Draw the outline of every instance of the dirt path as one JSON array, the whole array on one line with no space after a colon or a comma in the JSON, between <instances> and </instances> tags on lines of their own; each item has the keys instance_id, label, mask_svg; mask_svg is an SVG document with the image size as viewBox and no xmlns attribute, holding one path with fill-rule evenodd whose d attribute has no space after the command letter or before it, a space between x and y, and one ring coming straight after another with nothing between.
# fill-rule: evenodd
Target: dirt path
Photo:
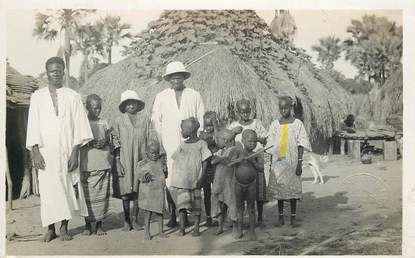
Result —
<instances>
[{"instance_id":1,"label":"dirt path","mask_svg":"<svg viewBox=\"0 0 415 258\"><path fill-rule=\"evenodd\" d=\"M170 230L169 238L161 240L156 236L150 241L143 241L143 231L126 233L121 231L121 206L119 200L111 199L111 215L103 223L109 234L105 236L81 236L83 220L78 217L71 220L70 227L75 239L69 242L54 241L48 244L33 241L21 242L8 240L6 246L8 255L135 255L157 254L162 255L170 254L193 255L208 254L213 255L228 254L298 254L330 238L348 231L355 231L338 240L316 249L312 254L339 255L346 254L401 255L402 231L402 161L384 161L376 156L373 164L365 165L345 157L333 156L322 170L327 184L312 184L311 172L305 170L303 180L303 201L299 203L298 212L301 228L292 229L288 225L278 229L272 226L275 220L276 210L275 203L269 202L265 208L265 216L266 229L257 229L258 241L250 242L244 239L237 241L233 240L229 229L224 235L216 237L214 228L201 227L202 237L194 238L190 236L178 237ZM33 196L28 199L14 202L15 210L7 214L7 232L14 232L20 235L41 234L44 230L40 225L39 198ZM152 223L153 236L157 232L157 223ZM349 177L355 174L363 175Z\"/></svg>"}]
</instances>

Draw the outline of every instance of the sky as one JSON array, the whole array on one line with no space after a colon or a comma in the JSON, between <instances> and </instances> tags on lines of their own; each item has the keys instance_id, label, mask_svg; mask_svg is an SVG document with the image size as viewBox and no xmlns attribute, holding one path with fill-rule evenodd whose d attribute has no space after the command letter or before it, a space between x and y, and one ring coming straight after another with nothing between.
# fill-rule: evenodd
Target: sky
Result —
<instances>
[{"instance_id":1,"label":"sky","mask_svg":"<svg viewBox=\"0 0 415 258\"><path fill-rule=\"evenodd\" d=\"M56 55L62 40L58 37L57 41L51 42L37 39L31 35L34 27L34 17L36 13L43 10L12 10L7 13L6 28L6 54L11 65L21 73L36 76L44 71L44 63L50 57ZM319 38L333 35L343 40L349 37L346 29L352 19L359 19L365 14L381 16L385 16L390 20L396 22L397 25L402 25L402 12L397 10L292 10L291 13L294 17L298 29L294 39L294 44L298 47L305 49L307 53L312 56L314 62L317 63L317 53L311 50L311 46L317 44ZM155 20L159 17L161 10L132 11L110 11L100 10L89 19L94 19L107 14L122 16L122 21L131 24L131 33L135 34L145 29L150 21ZM335 68L351 79L358 71L342 57L335 64ZM79 54L71 59L71 75L78 76L82 57ZM274 10L256 10L257 14L269 24L270 24L274 16ZM125 58L121 55L120 50L123 48L120 46L113 49L113 63L117 62Z\"/></svg>"}]
</instances>

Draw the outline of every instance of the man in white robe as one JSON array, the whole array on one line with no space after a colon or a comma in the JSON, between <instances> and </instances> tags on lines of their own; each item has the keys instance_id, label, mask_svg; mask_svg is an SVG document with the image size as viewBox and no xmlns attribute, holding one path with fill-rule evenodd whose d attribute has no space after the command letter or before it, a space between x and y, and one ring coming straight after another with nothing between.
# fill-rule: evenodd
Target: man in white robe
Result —
<instances>
[{"instance_id":1,"label":"man in white robe","mask_svg":"<svg viewBox=\"0 0 415 258\"><path fill-rule=\"evenodd\" d=\"M195 90L185 87L184 81L190 77L190 72L186 71L184 65L180 62L172 62L167 66L165 75L162 77L171 84L171 88L165 89L156 95L152 110L152 115L151 120L154 128L157 133L159 138L166 153L168 170L169 175L166 181L167 187L170 187L172 168L172 162L171 155L176 151L182 140L180 124L182 120L192 117L196 117L201 125L200 128L203 129L203 117L205 110L203 102L200 93ZM168 197L168 201L171 208L172 216L167 226L172 227L176 226L176 218L174 208L174 204Z\"/></svg>"},{"instance_id":2,"label":"man in white robe","mask_svg":"<svg viewBox=\"0 0 415 258\"><path fill-rule=\"evenodd\" d=\"M69 88L62 87L65 66L63 60L58 57L52 57L46 63L46 71L48 78L49 86L35 91L31 97L28 120L26 147L32 152L33 165L39 170L38 176L41 207L41 220L43 226L48 226L48 231L43 240L48 242L57 237L55 231L55 223L61 221L60 234L60 240L71 240L72 238L68 233L68 221L77 210L81 215L88 215L82 189L79 180L78 164L79 160L79 147L93 139L87 116L79 94ZM73 186L77 184L78 199Z\"/></svg>"}]
</instances>

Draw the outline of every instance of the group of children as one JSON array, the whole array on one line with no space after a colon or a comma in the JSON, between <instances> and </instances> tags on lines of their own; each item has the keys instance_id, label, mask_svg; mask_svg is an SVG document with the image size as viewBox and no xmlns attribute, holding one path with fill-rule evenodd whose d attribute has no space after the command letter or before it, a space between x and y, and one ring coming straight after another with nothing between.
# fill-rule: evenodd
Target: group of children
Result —
<instances>
[{"instance_id":1,"label":"group of children","mask_svg":"<svg viewBox=\"0 0 415 258\"><path fill-rule=\"evenodd\" d=\"M122 200L124 213L124 225L123 230L142 229L137 218L139 209L144 210L144 221L145 239L151 239L150 228L150 221L153 214L158 217L159 237L167 237L163 231L163 212L165 208L165 198L167 191L174 202L176 210L179 215L179 236L185 235L186 221L188 211L195 217L192 236L198 236L202 209L202 189L206 214L206 226L216 226L211 217L218 217L216 234L224 233L224 223L227 216L232 222L233 236L240 239L243 235L242 229L245 206L249 216L249 227L248 236L251 241L256 239L255 226L264 227L263 216L263 206L267 198L265 170L270 169L268 161L270 156L273 163L278 163L287 150L286 144L269 136L275 132L265 130L260 120L252 118L251 103L245 99L237 101L236 108L239 119L224 127L220 126L215 112L207 111L203 118L204 129L200 130L200 122L192 116L181 122L181 133L184 140L172 156L173 161L172 172L167 171L166 161L161 143L154 139L149 139L144 144L141 124L138 114L145 106L134 91L127 91L122 94L119 108L121 113L111 129L106 121L99 118L102 101L97 95L88 95L86 106L92 131L95 139L83 147L81 154L81 168L83 189L85 193L89 216L85 218L85 234L89 235L93 233L91 223L96 223L96 233L100 235L105 234L102 225L102 221L108 211L110 190L110 170L112 165L114 173L114 195ZM292 103L290 98L282 98L279 103L282 117L277 124L303 123L293 118L291 110ZM309 149L308 145L294 140L287 144L295 144L294 150L298 150L295 177L300 177L303 145ZM284 200L291 200L293 214L295 219L295 207L298 196L292 197L288 195L278 203L280 218L276 226L283 225L282 209ZM165 180L171 174L171 186L167 190ZM133 201L133 220L130 219L130 201ZM290 133L289 137L299 137ZM294 220L291 225L296 225Z\"/></svg>"}]
</instances>

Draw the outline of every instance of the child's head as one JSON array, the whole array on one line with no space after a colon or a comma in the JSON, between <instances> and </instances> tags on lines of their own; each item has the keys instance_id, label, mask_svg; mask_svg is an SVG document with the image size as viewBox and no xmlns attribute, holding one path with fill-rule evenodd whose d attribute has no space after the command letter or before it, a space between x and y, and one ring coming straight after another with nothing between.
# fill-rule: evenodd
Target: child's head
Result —
<instances>
[{"instance_id":1,"label":"child's head","mask_svg":"<svg viewBox=\"0 0 415 258\"><path fill-rule=\"evenodd\" d=\"M281 96L279 100L279 107L280 113L284 118L288 118L291 116L292 102L292 98L288 96Z\"/></svg>"},{"instance_id":2,"label":"child's head","mask_svg":"<svg viewBox=\"0 0 415 258\"><path fill-rule=\"evenodd\" d=\"M249 121L251 116L251 104L249 100L245 99L241 99L236 102L236 110L241 120L245 121Z\"/></svg>"},{"instance_id":3,"label":"child's head","mask_svg":"<svg viewBox=\"0 0 415 258\"><path fill-rule=\"evenodd\" d=\"M198 118L192 117L189 118L181 121L181 131L183 138L188 138L192 136L197 135L197 132L200 126L200 124L197 119Z\"/></svg>"},{"instance_id":4,"label":"child's head","mask_svg":"<svg viewBox=\"0 0 415 258\"><path fill-rule=\"evenodd\" d=\"M231 130L224 128L219 131L216 138L216 143L219 148L223 148L233 146L234 144L235 134Z\"/></svg>"},{"instance_id":5,"label":"child's head","mask_svg":"<svg viewBox=\"0 0 415 258\"><path fill-rule=\"evenodd\" d=\"M87 96L86 105L87 111L88 109L88 115L89 119L93 120L97 120L98 119L101 112L102 100L98 95L94 94L91 94Z\"/></svg>"},{"instance_id":6,"label":"child's head","mask_svg":"<svg viewBox=\"0 0 415 258\"><path fill-rule=\"evenodd\" d=\"M204 131L208 133L213 133L214 131L214 125L216 117L216 112L212 111L208 111L204 114L203 118L204 122Z\"/></svg>"},{"instance_id":7,"label":"child's head","mask_svg":"<svg viewBox=\"0 0 415 258\"><path fill-rule=\"evenodd\" d=\"M344 122L346 126L351 127L352 127L355 121L354 115L353 114L349 114L349 116L348 114Z\"/></svg>"},{"instance_id":8,"label":"child's head","mask_svg":"<svg viewBox=\"0 0 415 258\"><path fill-rule=\"evenodd\" d=\"M146 152L147 158L153 161L155 161L159 159L160 155L160 143L155 140L150 140L147 145L146 148Z\"/></svg>"},{"instance_id":9,"label":"child's head","mask_svg":"<svg viewBox=\"0 0 415 258\"><path fill-rule=\"evenodd\" d=\"M244 146L245 149L249 151L253 151L257 145L257 135L255 131L250 129L247 129L243 131L242 136L242 142Z\"/></svg>"},{"instance_id":10,"label":"child's head","mask_svg":"<svg viewBox=\"0 0 415 258\"><path fill-rule=\"evenodd\" d=\"M121 100L119 106L119 110L123 113L135 114L145 108L145 103L139 99L138 95L135 91L131 90L125 90L121 95Z\"/></svg>"}]
</instances>

